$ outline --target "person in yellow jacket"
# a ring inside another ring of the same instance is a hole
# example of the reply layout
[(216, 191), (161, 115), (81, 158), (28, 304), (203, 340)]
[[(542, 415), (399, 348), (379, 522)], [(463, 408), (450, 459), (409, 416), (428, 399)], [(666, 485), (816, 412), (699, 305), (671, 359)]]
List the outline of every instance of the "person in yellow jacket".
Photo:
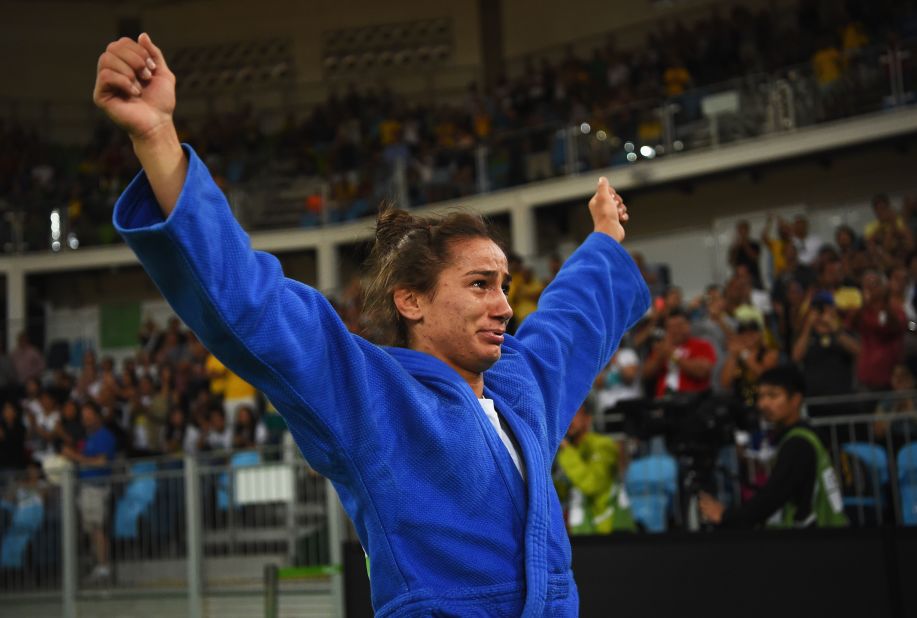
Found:
[(636, 530), (623, 482), (619, 481), (619, 467), (621, 459), (618, 443), (612, 438), (592, 431), (592, 400), (587, 400), (576, 413), (556, 456), (554, 480), (558, 495), (563, 505), (570, 535), (599, 534)]
[(213, 354), (209, 354), (205, 363), (206, 370), (210, 380), (211, 393), (218, 396), (222, 395), (226, 422), (228, 427), (234, 427), (236, 410), (243, 405), (251, 406), (252, 410), (256, 408), (256, 389), (222, 364)]

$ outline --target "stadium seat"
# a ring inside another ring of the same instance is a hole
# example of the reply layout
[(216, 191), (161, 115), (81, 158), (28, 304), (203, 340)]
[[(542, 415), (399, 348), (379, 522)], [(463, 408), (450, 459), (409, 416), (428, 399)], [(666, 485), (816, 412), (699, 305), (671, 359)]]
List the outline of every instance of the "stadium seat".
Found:
[(902, 517), (902, 524), (909, 526), (917, 526), (917, 442), (907, 445), (899, 451), (896, 462), (899, 482)]
[(634, 519), (650, 532), (664, 532), (667, 528), (668, 514), (677, 491), (678, 474), (676, 461), (669, 455), (652, 455), (632, 461), (629, 467), (625, 481)]
[(865, 464), (870, 473), (875, 473), (880, 485), (886, 485), (889, 480), (889, 471), (887, 454), (884, 449), (877, 445), (868, 443), (857, 442), (842, 444), (842, 451), (852, 456), (857, 458)]
[(141, 516), (147, 513), (154, 503), (157, 489), (156, 479), (153, 475), (158, 468), (154, 462), (141, 462), (131, 465), (130, 470), (133, 477), (124, 493), (117, 501), (115, 513), (115, 539), (136, 539), (138, 535), (138, 522)]
[(3, 539), (2, 545), (0, 545), (0, 567), (7, 568), (22, 568), (24, 565), (27, 548), (40, 528), (44, 520), (44, 506), (39, 497), (19, 503), (13, 513), (13, 519), (10, 529)]
[[(260, 465), (261, 461), (261, 454), (256, 450), (250, 450), (234, 453), (230, 459), (230, 468), (242, 468)], [(217, 507), (221, 510), (226, 510), (229, 506), (229, 480), (227, 472), (222, 472), (218, 478), (217, 497)]]
[(649, 493), (663, 491), (671, 496), (675, 494), (677, 482), (677, 465), (675, 459), (668, 455), (650, 455), (631, 462), (626, 475), (626, 482), (629, 495), (638, 495), (642, 493)]
[(906, 445), (900, 450), (897, 456), (897, 466), (899, 482), (903, 486), (912, 486), (917, 487), (917, 442)]
[(631, 510), (634, 520), (640, 523), (647, 532), (658, 533), (667, 531), (668, 518), (667, 515), (668, 509), (669, 497), (664, 494), (647, 494), (629, 498), (630, 502)]

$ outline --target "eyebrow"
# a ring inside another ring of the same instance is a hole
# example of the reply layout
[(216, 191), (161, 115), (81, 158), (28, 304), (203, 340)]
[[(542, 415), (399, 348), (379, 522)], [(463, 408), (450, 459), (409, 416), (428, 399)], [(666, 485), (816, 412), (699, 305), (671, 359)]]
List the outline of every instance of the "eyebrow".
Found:
[(504, 282), (507, 283), (511, 282), (512, 276), (507, 272), (501, 273), (495, 270), (475, 270), (466, 272), (465, 276), (474, 275), (488, 277), (493, 277), (502, 274), (504, 278)]

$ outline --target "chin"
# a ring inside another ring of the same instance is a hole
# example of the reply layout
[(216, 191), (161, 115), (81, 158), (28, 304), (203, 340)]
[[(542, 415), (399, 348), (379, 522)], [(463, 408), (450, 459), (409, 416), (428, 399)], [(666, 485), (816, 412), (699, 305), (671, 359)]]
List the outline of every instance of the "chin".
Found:
[(478, 364), (480, 368), (480, 372), (483, 372), (491, 368), (501, 357), (501, 351), (499, 348), (494, 352), (483, 354), (478, 360)]

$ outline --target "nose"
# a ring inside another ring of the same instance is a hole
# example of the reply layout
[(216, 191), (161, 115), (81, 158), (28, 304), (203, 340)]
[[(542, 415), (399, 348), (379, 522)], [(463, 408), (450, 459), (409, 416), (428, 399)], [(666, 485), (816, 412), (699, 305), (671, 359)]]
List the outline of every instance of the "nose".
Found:
[(501, 289), (496, 293), (497, 298), (492, 309), (492, 315), (504, 323), (509, 322), (513, 315), (513, 310), (506, 295)]

